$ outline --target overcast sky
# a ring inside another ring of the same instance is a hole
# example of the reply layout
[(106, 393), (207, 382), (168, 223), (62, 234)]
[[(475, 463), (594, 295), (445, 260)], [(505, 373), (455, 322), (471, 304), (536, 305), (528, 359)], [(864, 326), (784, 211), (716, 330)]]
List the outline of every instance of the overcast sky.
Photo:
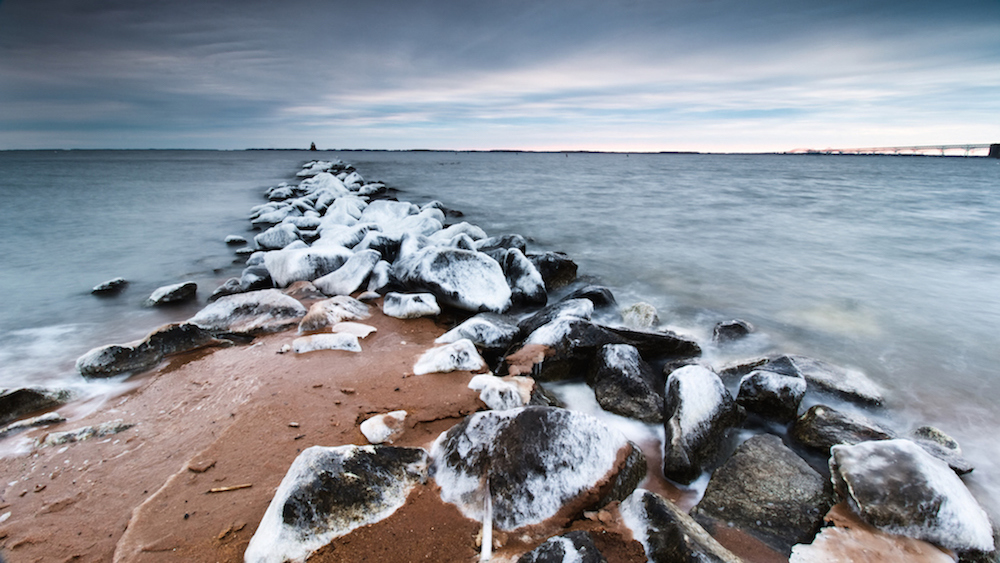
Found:
[(600, 2), (584, 0), (397, 1), (243, 0), (0, 0), (0, 148), (217, 148), (278, 147), (373, 148), (773, 151), (807, 148), (1000, 142), (1000, 1), (865, 0), (861, 1), (629, 0)]

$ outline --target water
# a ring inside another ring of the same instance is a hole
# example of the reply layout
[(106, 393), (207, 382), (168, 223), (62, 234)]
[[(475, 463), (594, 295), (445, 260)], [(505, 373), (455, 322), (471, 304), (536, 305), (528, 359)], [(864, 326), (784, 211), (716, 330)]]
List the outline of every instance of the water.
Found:
[[(707, 359), (717, 363), (765, 352), (799, 353), (862, 369), (887, 389), (891, 408), (881, 416), (903, 431), (929, 422), (958, 438), (978, 469), (966, 480), (996, 515), (1000, 502), (1000, 449), (992, 434), (1000, 428), (1000, 347), (995, 344), (1000, 325), (1000, 161), (977, 158), (467, 153), (387, 153), (347, 152), (317, 154), (352, 162), (366, 178), (381, 180), (401, 190), (400, 198), (421, 203), (437, 198), (492, 234), (516, 232), (530, 238), (530, 249), (567, 251), (585, 273), (612, 287), (622, 306), (641, 300), (655, 305), (665, 326), (705, 341)], [(73, 359), (92, 346), (139, 337), (160, 324), (188, 317), (193, 309), (150, 310), (139, 305), (155, 287), (188, 279), (199, 281), (202, 302), (215, 286), (241, 269), (222, 240), (228, 234), (249, 234), (246, 216), (265, 188), (286, 180), (313, 154), (301, 152), (0, 152), (0, 194), (3, 198), (4, 267), (0, 273), (0, 387), (35, 382), (79, 381), (72, 372)], [(758, 335), (739, 347), (719, 350), (707, 344), (714, 322), (739, 317), (759, 327)], [(134, 282), (119, 298), (99, 299), (88, 294), (91, 286), (120, 274)]]

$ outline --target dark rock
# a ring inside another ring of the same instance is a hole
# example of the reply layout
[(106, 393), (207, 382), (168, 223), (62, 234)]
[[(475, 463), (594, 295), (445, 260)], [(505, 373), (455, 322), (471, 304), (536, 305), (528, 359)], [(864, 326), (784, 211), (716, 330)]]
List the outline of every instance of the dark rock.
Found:
[(601, 326), (606, 330), (612, 333), (626, 343), (636, 347), (646, 361), (665, 360), (674, 360), (699, 357), (702, 352), (700, 347), (693, 340), (682, 337), (670, 331), (640, 331), (619, 327)]
[(881, 405), (884, 401), (883, 393), (880, 387), (872, 381), (861, 371), (839, 367), (829, 363), (802, 356), (783, 355), (750, 360), (722, 370), (720, 374), (724, 376), (743, 376), (757, 368), (788, 375), (800, 375), (805, 378), (811, 390), (821, 390), (838, 396), (847, 400), (872, 405)]
[(108, 296), (117, 294), (124, 290), (129, 283), (127, 280), (121, 277), (118, 277), (104, 282), (94, 287), (90, 293), (101, 296)]
[(662, 393), (663, 381), (641, 357), (636, 347), (626, 344), (609, 344), (602, 346), (597, 354), (591, 384), (594, 389), (597, 401), (603, 409), (613, 413), (651, 423), (663, 423), (663, 414), (664, 402)]
[(702, 499), (692, 511), (692, 516), (710, 531), (716, 527), (734, 526), (758, 538), (786, 555), (790, 554), (793, 545), (811, 541), (821, 527), (824, 516), (833, 504), (832, 492), (827, 481), (773, 435), (765, 434), (754, 436), (739, 446), (733, 456), (714, 472)]
[(509, 375), (530, 375), (538, 381), (554, 381), (567, 379), (584, 378), (588, 373), (599, 348), (607, 344), (621, 344), (625, 341), (607, 330), (586, 320), (570, 317), (558, 317), (536, 330), (525, 340), (524, 345), (519, 350), (505, 358)]
[(274, 284), (269, 271), (265, 266), (249, 266), (242, 271), (240, 279), (240, 287), (244, 292), (253, 291), (273, 288)]
[(0, 426), (38, 411), (60, 406), (72, 399), (72, 393), (67, 390), (51, 389), (37, 387), (8, 389), (0, 390)]
[(296, 241), (300, 240), (300, 236), (298, 228), (291, 224), (287, 223), (281, 223), (270, 228), (253, 238), (257, 247), (267, 250), (275, 250), (284, 248)]
[(594, 309), (593, 303), (586, 299), (577, 299), (573, 300), (563, 300), (547, 306), (536, 313), (521, 320), (518, 325), (522, 335), (529, 335), (539, 328), (558, 318), (573, 318), (585, 320), (590, 320)]
[(798, 375), (789, 375), (763, 370), (755, 370), (741, 379), (738, 395), (736, 399), (738, 403), (748, 411), (767, 419), (771, 419), (781, 422), (789, 422), (797, 418), (799, 405), (806, 392), (807, 384), (804, 378)]
[(610, 289), (606, 287), (594, 285), (588, 285), (569, 293), (563, 300), (577, 299), (581, 298), (590, 300), (594, 305), (596, 309), (605, 309), (617, 307), (617, 303)]
[(717, 462), (724, 448), (730, 428), (739, 425), (745, 417), (743, 410), (736, 404), (717, 375), (703, 366), (689, 365), (672, 372), (667, 380), (665, 398), (664, 423), (665, 435), (663, 468), (664, 476), (679, 483), (688, 484)]
[[(628, 464), (646, 467), (644, 458), (631, 455), (631, 450), (638, 450), (624, 436), (589, 415), (564, 409), (543, 407), (526, 407), (501, 411), (486, 411), (473, 414), (437, 438), (432, 449), (432, 474), (440, 487), (442, 499), (456, 505), (467, 517), (482, 521), (485, 496), (488, 490), (493, 502), (493, 525), (500, 530), (512, 530), (549, 521), (557, 517), (565, 523), (608, 498), (607, 492), (617, 488), (618, 496), (630, 493), (644, 474)], [(618, 474), (628, 475), (633, 482), (620, 482)]]
[(400, 258), (393, 266), (392, 275), (409, 290), (428, 291), (434, 294), (440, 302), (461, 309), (474, 312), (503, 312), (511, 305), (511, 292), (502, 269), (498, 263), (482, 253), (446, 247), (426, 247)]
[[(0, 421), (0, 439), (33, 428), (61, 423), (66, 421), (66, 418), (61, 415), (57, 412), (49, 412), (41, 415), (17, 421), (6, 425)], [(0, 394), (0, 401), (2, 401), (2, 394)], [(0, 409), (0, 413), (4, 412)]]
[(126, 373), (132, 374), (153, 368), (166, 356), (212, 346), (227, 346), (233, 344), (229, 340), (216, 338), (214, 333), (201, 327), (187, 322), (165, 325), (153, 331), (141, 341), (129, 344), (113, 344), (93, 349), (79, 358), (76, 363), (77, 370), (86, 378), (105, 378)]
[(529, 406), (539, 406), (565, 408), (565, 405), (561, 402), (557, 396), (543, 386), (537, 381), (533, 386), (529, 402)]
[(247, 243), (247, 239), (245, 237), (237, 235), (230, 235), (226, 237), (224, 242), (228, 245), (244, 245)]
[(241, 285), (240, 278), (229, 278), (220, 286), (215, 290), (212, 293), (207, 300), (209, 304), (221, 297), (238, 293), (242, 293), (244, 291)]
[(508, 285), (511, 289), (511, 296), (512, 304), (516, 306), (544, 306), (547, 301), (547, 295), (544, 283), (540, 274), (535, 267), (525, 256), (522, 251), (515, 248), (507, 250), (500, 263), (506, 277)]
[(439, 344), (454, 342), (463, 338), (469, 339), (481, 349), (494, 354), (503, 353), (513, 344), (519, 333), (519, 329), (513, 317), (494, 313), (481, 313), (468, 319), (434, 341)]
[(526, 252), (527, 244), (525, 239), (521, 235), (515, 234), (510, 234), (506, 235), (486, 238), (476, 241), (476, 249), (481, 252), (488, 253), (495, 250), (500, 250), (515, 249), (519, 250), (522, 254)]
[(296, 324), (301, 317), (305, 316), (307, 310), (300, 302), (275, 289), (267, 289), (222, 297), (204, 308), (188, 321), (210, 331), (253, 335), (266, 332), (275, 332)]
[(146, 306), (159, 306), (180, 303), (192, 300), (196, 297), (197, 285), (195, 282), (190, 281), (161, 287), (155, 290), (146, 301)]
[(578, 267), (566, 254), (557, 252), (547, 252), (540, 254), (528, 254), (527, 258), (531, 261), (542, 276), (546, 289), (551, 290), (557, 289), (570, 284), (576, 279)]
[(348, 446), (330, 448), (317, 446), (306, 448), (294, 461), (278, 488), (245, 552), (244, 559), (247, 563), (262, 563), (287, 560), (304, 561), (316, 550), (333, 540), (363, 526), (372, 524), (390, 516), (404, 504), (411, 491), (427, 479), (427, 454), (423, 449), (386, 446)]
[(754, 329), (750, 323), (740, 320), (731, 320), (717, 323), (713, 330), (713, 340), (718, 343), (724, 343), (740, 339), (745, 337), (752, 333)]
[(742, 563), (741, 559), (726, 549), (692, 518), (670, 501), (655, 493), (644, 489), (638, 489), (619, 506), (623, 521), (632, 531), (634, 536), (644, 547), (648, 560), (652, 563)]
[(789, 433), (794, 440), (808, 447), (828, 454), (831, 447), (838, 444), (853, 444), (873, 440), (887, 440), (895, 437), (895, 432), (875, 422), (859, 416), (850, 416), (825, 405), (814, 405), (794, 421)]
[(596, 547), (589, 532), (581, 531), (572, 531), (562, 535), (550, 538), (530, 552), (523, 554), (516, 563), (608, 563)]
[(911, 439), (929, 453), (935, 457), (947, 463), (960, 476), (975, 470), (973, 464), (963, 456), (961, 448), (958, 442), (937, 428), (929, 426), (923, 426), (915, 430), (912, 434)]
[(835, 489), (866, 522), (886, 532), (925, 540), (959, 552), (972, 550), (986, 552), (994, 551), (993, 531), (988, 517), (961, 480), (946, 463), (932, 456), (910, 440), (894, 439), (835, 446), (831, 449), (830, 470)]

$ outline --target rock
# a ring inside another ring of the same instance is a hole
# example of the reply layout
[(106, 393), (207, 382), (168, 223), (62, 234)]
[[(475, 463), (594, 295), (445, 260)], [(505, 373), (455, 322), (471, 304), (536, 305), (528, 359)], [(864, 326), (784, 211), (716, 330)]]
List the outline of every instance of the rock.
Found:
[(501, 250), (516, 249), (523, 253), (526, 252), (527, 243), (523, 236), (515, 234), (509, 234), (507, 235), (497, 236), (486, 238), (480, 237), (481, 240), (477, 239), (476, 244), (476, 250), (486, 253), (490, 253), (496, 250)]
[(648, 330), (659, 323), (659, 318), (655, 307), (647, 303), (640, 302), (632, 305), (621, 312), (622, 318), (625, 325), (630, 328), (638, 330)]
[(453, 342), (464, 338), (472, 341), (479, 348), (499, 353), (505, 351), (513, 344), (519, 333), (519, 329), (513, 318), (508, 316), (494, 313), (481, 313), (468, 319), (436, 339), (435, 343), (441, 344)]
[(384, 228), (395, 224), (402, 220), (413, 212), (417, 212), (410, 203), (385, 200), (377, 200), (371, 202), (363, 211), (359, 218), (359, 222), (368, 222), (377, 224)]
[(267, 250), (275, 250), (284, 248), (296, 241), (300, 240), (300, 234), (298, 228), (291, 224), (287, 223), (281, 223), (270, 228), (254, 237), (254, 241), (257, 247)]
[(377, 331), (376, 327), (359, 323), (351, 322), (338, 322), (331, 327), (331, 332), (336, 333), (342, 333), (351, 334), (360, 339), (364, 338)]
[(885, 401), (881, 388), (860, 371), (847, 369), (803, 356), (783, 355), (745, 361), (720, 371), (724, 376), (742, 376), (757, 368), (788, 375), (800, 375), (805, 378), (810, 390), (822, 390), (836, 395), (847, 400), (872, 405), (880, 405)]
[(754, 331), (754, 327), (750, 323), (740, 320), (731, 320), (717, 323), (713, 330), (713, 340), (717, 343), (724, 343), (744, 338)]
[(640, 331), (619, 327), (601, 326), (606, 330), (614, 335), (623, 342), (635, 346), (646, 361), (665, 360), (670, 360), (674, 361), (693, 358), (700, 356), (702, 351), (695, 341), (681, 336), (669, 331)]
[(422, 290), (431, 292), (443, 303), (457, 308), (474, 312), (503, 312), (511, 305), (511, 292), (501, 267), (496, 261), (481, 253), (446, 247), (425, 247), (408, 256), (401, 256), (393, 266), (392, 274), (403, 286), (413, 290)]
[(544, 306), (548, 300), (545, 286), (541, 276), (535, 267), (525, 256), (521, 251), (515, 248), (507, 250), (500, 263), (508, 284), (511, 290), (511, 301), (514, 306)]
[(333, 334), (317, 334), (295, 338), (292, 343), (292, 349), (297, 353), (304, 353), (321, 350), (338, 350), (354, 352), (360, 352), (362, 351), (357, 335), (346, 333), (337, 333)]
[(352, 256), (352, 251), (339, 246), (319, 246), (299, 249), (287, 249), (269, 252), (264, 255), (264, 264), (270, 276), (278, 287), (284, 287), (296, 281), (312, 281), (328, 274), (342, 267)]
[(367, 292), (376, 294), (375, 298), (381, 297), (378, 292), (383, 291), (391, 284), (391, 264), (384, 260), (380, 260), (373, 268), (369, 278), (369, 282), (367, 288)]
[(92, 294), (103, 296), (113, 295), (119, 293), (125, 289), (129, 283), (125, 278), (117, 277), (104, 282), (94, 287), (91, 291)]
[(0, 425), (13, 421), (35, 412), (60, 406), (68, 402), (73, 398), (73, 394), (68, 390), (52, 389), (37, 387), (26, 387), (28, 388), (0, 389)]
[(596, 547), (590, 533), (583, 531), (572, 531), (559, 536), (550, 538), (536, 548), (517, 559), (517, 563), (607, 563), (607, 561)]
[(623, 340), (605, 329), (588, 321), (572, 317), (558, 317), (531, 333), (519, 350), (505, 358), (508, 374), (513, 375), (523, 375), (528, 374), (540, 381), (553, 381), (578, 378), (584, 378), (590, 370), (598, 349), (606, 344), (621, 344)]
[(392, 443), (396, 437), (400, 436), (405, 430), (404, 422), (407, 416), (407, 411), (403, 410), (396, 410), (388, 413), (376, 415), (365, 420), (360, 426), (360, 430), (367, 440), (372, 444)]
[(400, 237), (392, 237), (381, 232), (372, 230), (367, 233), (364, 238), (354, 249), (356, 251), (372, 249), (379, 252), (383, 259), (390, 263), (394, 262), (398, 258), (401, 241)]
[(961, 448), (958, 442), (937, 428), (929, 426), (923, 426), (916, 429), (911, 435), (911, 439), (926, 451), (935, 457), (947, 463), (960, 476), (975, 470), (973, 464), (963, 456)]
[(298, 330), (299, 334), (320, 331), (338, 323), (346, 321), (362, 320), (370, 317), (369, 306), (349, 296), (334, 296), (334, 297), (314, 303), (299, 324)]
[(571, 300), (564, 300), (548, 306), (519, 322), (518, 326), (522, 334), (529, 335), (541, 327), (557, 319), (572, 319), (590, 320), (594, 311), (594, 304), (589, 299), (575, 299)]
[(860, 416), (851, 416), (825, 405), (813, 405), (801, 416), (796, 419), (788, 432), (791, 438), (808, 447), (828, 454), (832, 446), (839, 444), (847, 444), (851, 445), (872, 440), (887, 440), (895, 437), (895, 432), (875, 422)]
[(194, 281), (190, 281), (161, 287), (155, 290), (145, 302), (146, 306), (158, 306), (186, 302), (194, 299), (197, 291), (197, 285)]
[(429, 293), (405, 294), (391, 292), (386, 294), (383, 303), (383, 313), (388, 316), (403, 319), (410, 319), (428, 316), (435, 316), (442, 313), (434, 295)]
[(602, 286), (594, 285), (587, 285), (570, 293), (563, 300), (579, 299), (581, 298), (590, 300), (594, 305), (596, 309), (606, 309), (615, 307), (617, 303), (610, 289)]
[[(441, 489), (441, 499), (457, 506), (466, 517), (482, 522), (485, 494), (492, 498), (494, 528), (507, 531), (547, 522), (562, 524), (597, 504), (619, 500), (631, 492), (645, 473), (645, 460), (634, 446), (618, 431), (583, 413), (550, 407), (524, 407), (502, 411), (486, 411), (473, 414), (440, 436), (435, 442), (431, 451), (433, 477)], [(610, 499), (605, 493), (613, 489), (619, 496)]]
[(324, 299), (327, 297), (310, 282), (306, 281), (298, 281), (291, 284), (281, 291), (285, 294), (300, 301), (307, 300), (319, 300)]
[(830, 462), (831, 478), (838, 494), (868, 523), (886, 532), (925, 540), (959, 552), (973, 550), (987, 552), (994, 550), (993, 532), (989, 519), (960, 479), (946, 463), (932, 456), (912, 441), (901, 439), (865, 442), (855, 445), (838, 445), (833, 447)]
[(763, 434), (752, 437), (739, 446), (734, 454), (714, 472), (703, 497), (690, 514), (710, 532), (717, 527), (735, 527), (756, 537), (786, 555), (790, 553), (793, 545), (811, 540), (821, 527), (824, 516), (833, 504), (832, 491), (827, 481), (803, 460), (783, 444), (778, 436)]
[(654, 563), (742, 563), (742, 559), (733, 554), (720, 544), (692, 518), (670, 501), (655, 493), (644, 489), (636, 489), (619, 507), (623, 523), (633, 532), (633, 537), (643, 545), (649, 562)]
[(50, 433), (38, 442), (38, 446), (55, 446), (87, 440), (93, 438), (101, 438), (119, 433), (133, 427), (134, 424), (124, 422), (119, 419), (112, 421), (68, 431)]
[(468, 384), (469, 389), (480, 391), (480, 400), (492, 410), (504, 410), (526, 406), (531, 402), (534, 382), (531, 378), (516, 376), (510, 376), (502, 378), (494, 376), (490, 373), (475, 375)]
[(244, 292), (270, 289), (274, 287), (274, 283), (268, 269), (262, 265), (249, 266), (242, 271), (240, 279), (240, 287)]
[(275, 289), (264, 289), (220, 298), (197, 313), (189, 322), (211, 331), (253, 335), (268, 332), (275, 332), (297, 323), (306, 313), (305, 307), (296, 300)]
[(77, 371), (87, 378), (104, 378), (127, 373), (132, 374), (153, 368), (166, 356), (212, 346), (230, 346), (232, 341), (216, 338), (212, 331), (188, 322), (165, 325), (155, 330), (140, 341), (128, 344), (114, 344), (92, 349), (77, 359), (76, 365)]
[(66, 422), (66, 418), (61, 415), (57, 412), (50, 412), (45, 414), (23, 420), (9, 424), (0, 428), (0, 439), (26, 429)]
[(719, 377), (703, 366), (689, 365), (673, 371), (667, 379), (665, 396), (664, 423), (665, 435), (663, 468), (664, 476), (679, 483), (688, 484), (717, 462), (730, 428), (742, 423), (744, 414), (732, 398)]
[(245, 552), (245, 563), (268, 563), (280, 561), (304, 561), (316, 550), (357, 528), (385, 519), (402, 506), (413, 489), (425, 481), (427, 473), (427, 455), (422, 449), (385, 446), (347, 446), (329, 448), (316, 446), (306, 449), (295, 459), (278, 488)]
[(592, 383), (597, 401), (603, 409), (613, 413), (651, 423), (663, 423), (664, 398), (662, 394), (663, 380), (657, 376), (649, 365), (643, 361), (635, 347), (627, 344), (606, 344), (597, 352)]
[[(464, 221), (455, 224), (436, 232), (429, 238), (437, 244), (445, 244), (458, 236), (463, 235), (474, 241), (485, 239), (487, 235), (483, 229)], [(421, 211), (434, 208), (428, 208), (425, 206)], [(477, 250), (474, 246), (471, 250)]]
[(429, 349), (415, 363), (413, 370), (415, 375), (421, 375), (431, 373), (446, 373), (454, 371), (476, 371), (486, 369), (486, 363), (479, 354), (472, 342), (466, 339), (462, 339), (450, 344)]
[(224, 239), (225, 244), (230, 245), (244, 245), (247, 243), (247, 239), (245, 237), (237, 235), (229, 235)]
[(800, 403), (805, 394), (807, 386), (806, 380), (800, 375), (789, 375), (763, 370), (755, 370), (741, 379), (736, 401), (749, 412), (754, 413), (766, 419), (771, 419), (781, 422), (790, 422), (797, 417)]
[(209, 304), (224, 296), (240, 293), (244, 291), (241, 285), (241, 280), (238, 278), (229, 278), (220, 286), (214, 290), (207, 300)]
[(548, 252), (540, 254), (528, 254), (527, 257), (536, 267), (543, 279), (546, 289), (551, 290), (557, 289), (570, 284), (576, 279), (577, 273), (577, 266), (566, 254), (557, 252)]
[(368, 277), (375, 265), (379, 262), (381, 256), (376, 250), (363, 250), (353, 255), (343, 266), (332, 272), (313, 281), (315, 286), (328, 295), (349, 295), (358, 290)]

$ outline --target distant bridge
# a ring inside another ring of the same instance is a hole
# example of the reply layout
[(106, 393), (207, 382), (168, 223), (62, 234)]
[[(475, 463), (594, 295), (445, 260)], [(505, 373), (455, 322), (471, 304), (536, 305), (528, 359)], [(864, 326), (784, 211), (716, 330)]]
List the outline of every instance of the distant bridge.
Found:
[(821, 154), (844, 155), (916, 155), (939, 156), (988, 156), (1000, 159), (1000, 144), (955, 144), (953, 145), (931, 145), (884, 147), (850, 148), (804, 149), (795, 149), (787, 152), (791, 154)]

